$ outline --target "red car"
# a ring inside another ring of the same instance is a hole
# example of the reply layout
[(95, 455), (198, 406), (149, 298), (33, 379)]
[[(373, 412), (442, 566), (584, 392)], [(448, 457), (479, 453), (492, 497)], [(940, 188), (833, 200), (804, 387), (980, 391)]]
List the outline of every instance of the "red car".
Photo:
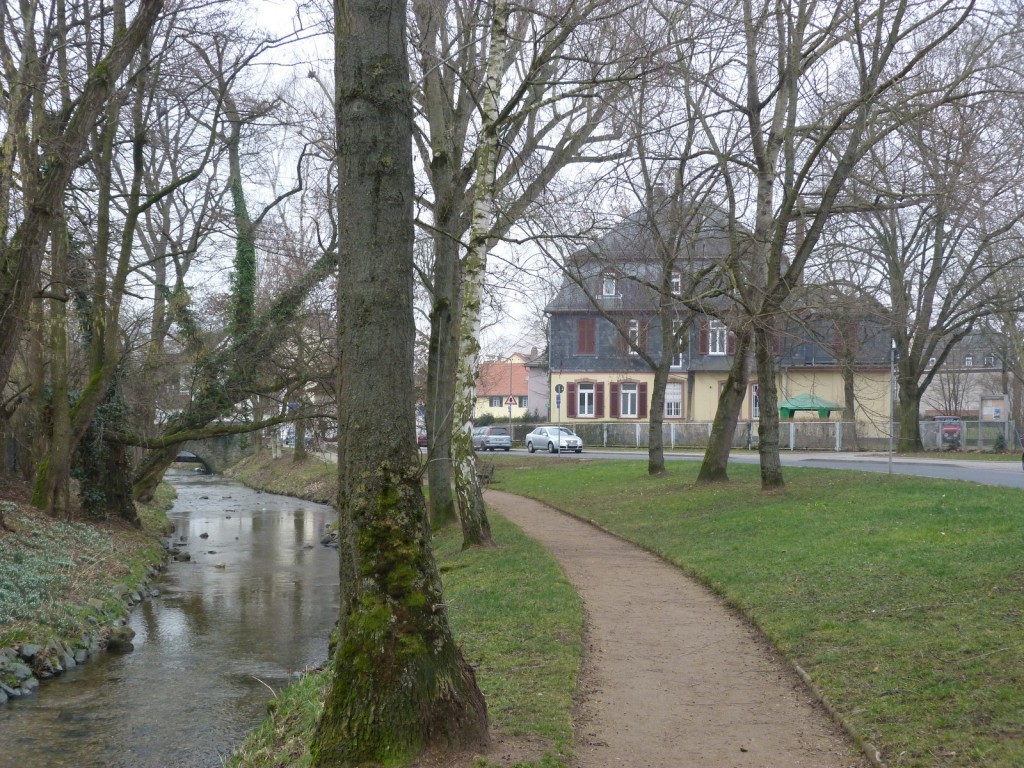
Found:
[(427, 433), (424, 431), (420, 431), (417, 435), (417, 443), (419, 447), (427, 447), (428, 443)]

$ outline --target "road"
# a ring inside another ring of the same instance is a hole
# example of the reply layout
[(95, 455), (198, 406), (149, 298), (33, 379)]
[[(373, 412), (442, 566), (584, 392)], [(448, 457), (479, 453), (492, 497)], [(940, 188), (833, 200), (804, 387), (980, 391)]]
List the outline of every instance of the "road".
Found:
[[(1024, 488), (1024, 474), (1020, 461), (996, 461), (894, 457), (891, 465), (893, 474), (971, 481), (988, 485)], [(784, 466), (863, 471), (881, 473), (889, 473), (889, 462), (886, 454), (814, 452), (797, 452), (781, 451), (781, 459)], [(612, 458), (646, 460), (646, 451), (585, 451), (581, 454), (569, 453), (561, 456), (580, 459)], [(703, 459), (703, 452), (665, 452), (666, 460), (682, 460), (699, 461)], [(757, 464), (757, 454), (734, 453), (729, 460), (733, 463)], [(556, 456), (539, 452), (533, 455), (540, 460), (558, 460)], [(515, 453), (526, 453), (525, 449), (513, 449)]]

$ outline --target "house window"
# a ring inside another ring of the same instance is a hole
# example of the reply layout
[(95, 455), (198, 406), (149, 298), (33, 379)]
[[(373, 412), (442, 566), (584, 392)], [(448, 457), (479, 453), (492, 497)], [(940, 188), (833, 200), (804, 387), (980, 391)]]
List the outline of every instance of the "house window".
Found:
[(680, 351), (682, 347), (681, 331), (683, 324), (682, 320), (677, 319), (672, 320), (673, 342), (673, 349), (674, 353), (672, 359), (671, 366), (675, 368), (682, 368), (684, 364), (684, 354)]
[(622, 383), (620, 393), (620, 415), (624, 418), (631, 417), (635, 418), (638, 414), (638, 385), (635, 383)]
[(581, 383), (578, 385), (577, 402), (577, 413), (579, 417), (593, 417), (595, 414), (595, 383)]
[(602, 295), (607, 297), (616, 296), (616, 278), (614, 273), (610, 272), (605, 272), (602, 277)]
[(728, 330), (725, 324), (719, 319), (713, 318), (709, 320), (708, 331), (708, 353), (711, 355), (723, 355), (727, 354), (728, 337)]
[(596, 319), (592, 317), (586, 317), (577, 319), (577, 354), (584, 355), (591, 355), (596, 354)]
[(636, 347), (640, 344), (640, 329), (639, 320), (634, 318), (629, 320), (628, 332), (629, 344), (629, 355), (637, 355)]
[(665, 391), (665, 418), (682, 418), (682, 383), (667, 383)]
[(503, 405), (503, 400), (502, 396), (490, 396), (489, 399), (489, 408), (501, 408)]
[(528, 397), (524, 395), (525, 396), (519, 396), (518, 400), (518, 404), (520, 408), (528, 408)]
[(674, 271), (671, 275), (671, 292), (674, 297), (679, 297), (682, 292), (682, 276), (680, 272)]
[(984, 367), (990, 368), (995, 367), (996, 364), (994, 355), (986, 355), (984, 359)]
[(967, 355), (966, 357), (965, 355), (964, 363), (965, 367), (973, 367), (973, 356), (969, 355)]
[(934, 368), (936, 363), (936, 358), (934, 357), (930, 357), (928, 363), (928, 365), (929, 369)]
[(760, 418), (760, 410), (759, 387), (757, 383), (752, 384), (750, 389), (751, 393), (751, 418), (758, 419)]

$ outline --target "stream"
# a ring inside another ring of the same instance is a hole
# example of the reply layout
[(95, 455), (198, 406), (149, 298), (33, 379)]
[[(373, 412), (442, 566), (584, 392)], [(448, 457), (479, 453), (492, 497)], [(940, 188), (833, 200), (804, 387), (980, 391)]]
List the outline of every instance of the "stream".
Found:
[(101, 768), (218, 768), (265, 715), (267, 702), (291, 681), (294, 674), (327, 658), (327, 639), (339, 613), (338, 552), (319, 543), (334, 513), (331, 507), (252, 490), (223, 478), (174, 469), (167, 477), (179, 496), (168, 515), (177, 527), (172, 542), (192, 556), (191, 562), (173, 562), (153, 585), (161, 594), (134, 607), (128, 623), (135, 630), (134, 651), (123, 656), (104, 652), (42, 686), (35, 694), (0, 706), (0, 766)]

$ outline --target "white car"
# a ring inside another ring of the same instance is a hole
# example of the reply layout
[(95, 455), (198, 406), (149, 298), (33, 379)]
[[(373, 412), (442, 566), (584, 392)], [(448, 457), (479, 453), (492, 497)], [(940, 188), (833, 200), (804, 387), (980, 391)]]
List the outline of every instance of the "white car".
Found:
[(532, 432), (527, 434), (525, 440), (528, 452), (532, 453), (539, 449), (546, 450), (551, 453), (557, 453), (561, 451), (573, 451), (577, 453), (582, 452), (583, 446), (582, 439), (569, 429), (565, 427), (547, 426), (536, 427)]

